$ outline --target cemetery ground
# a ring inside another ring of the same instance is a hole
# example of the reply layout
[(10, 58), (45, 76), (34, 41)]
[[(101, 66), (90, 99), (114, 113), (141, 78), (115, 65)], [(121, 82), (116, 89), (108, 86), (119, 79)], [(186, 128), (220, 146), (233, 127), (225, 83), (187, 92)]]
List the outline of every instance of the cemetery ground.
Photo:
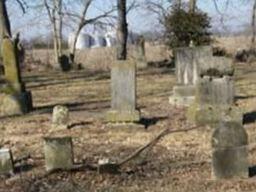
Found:
[[(126, 191), (175, 191), (179, 192), (198, 191), (231, 191), (255, 191), (256, 187), (255, 178), (214, 181), (211, 176), (211, 128), (203, 127), (187, 132), (175, 133), (167, 135), (159, 142), (122, 167), (119, 174), (100, 173), (87, 167), (84, 171), (70, 172), (61, 172), (45, 175), (43, 148), (43, 137), (58, 135), (72, 136), (73, 142), (75, 163), (96, 164), (98, 160), (106, 158), (112, 161), (118, 161), (124, 159), (153, 138), (164, 129), (169, 127), (173, 130), (188, 128), (194, 126), (187, 123), (184, 110), (168, 104), (168, 98), (175, 83), (174, 69), (164, 67), (160, 68), (151, 67), (138, 72), (138, 105), (142, 114), (142, 119), (138, 127), (109, 127), (104, 121), (104, 115), (110, 107), (110, 76), (109, 72), (86, 71), (72, 72), (66, 74), (54, 72), (34, 73), (26, 73), (23, 78), (26, 83), (28, 89), (32, 91), (35, 110), (27, 115), (7, 118), (2, 118), (0, 126), (1, 135), (0, 146), (11, 148), (15, 160), (30, 154), (30, 159), (17, 162), (15, 175), (11, 177), (0, 177), (0, 192), (22, 191), (26, 192), (33, 191)], [(256, 64), (236, 64), (236, 101), (245, 114), (245, 125), (249, 138), (249, 161), (251, 166), (256, 165), (256, 132), (255, 128), (256, 108)], [(69, 129), (63, 130), (56, 130), (51, 128), (51, 118), (52, 108), (59, 103), (68, 106), (70, 110), (70, 118)], [(250, 174), (254, 175), (252, 167)], [(143, 129), (141, 125), (147, 128)]]

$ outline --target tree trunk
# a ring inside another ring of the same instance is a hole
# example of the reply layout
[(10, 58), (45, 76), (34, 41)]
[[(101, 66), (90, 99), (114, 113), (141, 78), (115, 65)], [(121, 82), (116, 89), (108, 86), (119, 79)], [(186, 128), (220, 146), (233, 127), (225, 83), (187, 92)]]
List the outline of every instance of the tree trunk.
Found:
[(189, 3), (189, 9), (190, 13), (194, 13), (196, 9), (196, 0), (190, 0)]
[(252, 23), (251, 21), (252, 32), (251, 47), (252, 50), (255, 50), (255, 42), (256, 30), (255, 26), (256, 27), (255, 25), (256, 23), (255, 24), (256, 14), (255, 16), (256, 12), (256, 0), (254, 2), (252, 13)]
[(76, 51), (76, 46), (78, 39), (78, 37), (83, 27), (84, 26), (80, 25), (77, 30), (76, 32), (71, 46), (69, 58), (71, 62), (71, 64), (74, 68), (75, 61)]
[(118, 19), (117, 36), (118, 41), (117, 50), (117, 60), (126, 60), (127, 58), (127, 46), (128, 30), (126, 14), (126, 0), (117, 0), (118, 14)]

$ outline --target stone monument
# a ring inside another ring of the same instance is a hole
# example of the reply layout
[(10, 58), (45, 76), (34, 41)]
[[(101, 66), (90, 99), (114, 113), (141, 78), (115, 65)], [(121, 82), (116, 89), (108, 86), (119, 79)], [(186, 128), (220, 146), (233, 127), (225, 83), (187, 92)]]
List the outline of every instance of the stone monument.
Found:
[(18, 58), (16, 46), (10, 38), (4, 38), (2, 44), (2, 50), (4, 70), (4, 75), (0, 83), (0, 116), (5, 116), (16, 115), (26, 113), (32, 110), (32, 97), (30, 92), (26, 91), (24, 83), (22, 82), (19, 64), (18, 62)]
[(140, 119), (140, 113), (135, 106), (137, 105), (136, 98), (136, 66), (135, 62), (128, 60), (118, 60), (112, 65), (111, 72), (111, 110), (107, 112), (106, 117), (107, 122), (114, 123), (129, 123), (138, 122)]
[(195, 86), (199, 76), (199, 68), (202, 62), (203, 63), (207, 63), (210, 56), (211, 58), (213, 54), (212, 47), (208, 46), (202, 46), (200, 47), (194, 47), (178, 48), (174, 50), (175, 57), (176, 73), (176, 78), (177, 84), (173, 88), (173, 93), (171, 97), (169, 99), (169, 103), (172, 104), (180, 106), (188, 106), (194, 101), (195, 95)]
[(135, 47), (136, 53), (136, 62), (137, 68), (145, 68), (147, 67), (147, 63), (145, 49), (145, 39), (142, 35), (140, 36), (139, 36), (136, 42), (136, 49)]
[(73, 157), (72, 138), (70, 137), (46, 137), (48, 138), (44, 138), (44, 148), (45, 162), (46, 170), (49, 171), (57, 170), (59, 169), (64, 170), (68, 170), (72, 169), (73, 165)]
[(221, 120), (228, 119), (232, 119), (237, 122), (241, 124), (243, 117), (241, 112), (234, 104), (235, 91), (233, 75), (234, 69), (232, 64), (232, 60), (224, 57), (209, 57), (207, 63), (201, 65), (199, 69), (199, 77), (196, 84), (196, 97), (193, 104), (189, 106), (187, 114), (188, 119), (198, 125), (214, 125), (218, 124)]

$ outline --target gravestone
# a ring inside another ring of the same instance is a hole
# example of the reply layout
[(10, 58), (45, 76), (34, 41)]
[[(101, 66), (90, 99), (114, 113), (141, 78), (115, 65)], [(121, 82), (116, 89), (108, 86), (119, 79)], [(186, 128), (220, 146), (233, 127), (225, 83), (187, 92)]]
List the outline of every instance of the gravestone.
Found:
[(8, 149), (0, 149), (0, 174), (13, 174), (14, 170), (13, 160), (11, 151)]
[(201, 65), (199, 72), (200, 75), (197, 81), (196, 88), (196, 97), (193, 104), (191, 104), (188, 110), (187, 114), (187, 118), (198, 125), (216, 125), (222, 119), (227, 117), (232, 119), (237, 122), (242, 124), (242, 118), (243, 120), (242, 112), (235, 105), (234, 107), (235, 89), (233, 75), (234, 72), (231, 60), (226, 58), (218, 57), (210, 57), (207, 65)]
[(147, 67), (147, 63), (145, 49), (145, 40), (143, 36), (139, 36), (137, 40), (136, 41), (136, 45), (135, 43), (136, 49), (135, 47), (136, 55), (136, 62), (137, 68), (145, 68)]
[(73, 166), (73, 154), (72, 141), (71, 137), (46, 137), (48, 138), (44, 138), (44, 148), (45, 162), (46, 170), (48, 171), (59, 170), (57, 169), (66, 170), (70, 170)]
[(129, 61), (124, 61), (120, 60), (115, 62), (112, 66), (111, 71), (111, 110), (107, 112), (106, 117), (106, 121), (114, 123), (131, 123), (136, 122), (140, 120), (140, 113), (135, 106), (137, 105), (136, 98), (136, 66), (135, 62)]
[(4, 38), (2, 44), (2, 49), (4, 69), (5, 73), (0, 84), (0, 116), (5, 116), (21, 114), (29, 112), (32, 108), (32, 97), (30, 92), (26, 91), (24, 84), (21, 79), (21, 75), (19, 67), (15, 45), (9, 38)]
[(214, 131), (212, 138), (212, 145), (213, 149), (212, 160), (212, 174), (215, 179), (221, 179), (242, 178), (248, 178), (249, 174), (248, 158), (247, 144), (248, 146), (248, 137), (246, 132), (242, 125), (239, 123), (231, 121), (222, 121), (217, 127)]
[(52, 122), (52, 126), (53, 128), (66, 129), (68, 128), (69, 116), (69, 111), (67, 107), (59, 105), (58, 105), (53, 108)]
[(212, 47), (208, 46), (203, 46), (199, 47), (195, 47), (179, 48), (174, 50), (175, 56), (175, 63), (176, 69), (175, 69), (177, 85), (173, 87), (173, 94), (169, 99), (169, 103), (172, 104), (180, 106), (188, 106), (194, 101), (195, 95), (195, 86), (199, 76), (199, 72), (200, 66), (203, 63), (207, 63), (209, 57), (212, 57)]

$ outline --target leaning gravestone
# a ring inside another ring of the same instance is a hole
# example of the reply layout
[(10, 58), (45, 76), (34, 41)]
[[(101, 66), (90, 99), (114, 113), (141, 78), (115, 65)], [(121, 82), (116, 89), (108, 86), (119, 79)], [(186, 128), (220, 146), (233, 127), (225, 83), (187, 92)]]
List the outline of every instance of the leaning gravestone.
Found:
[(44, 138), (44, 148), (45, 162), (46, 170), (48, 171), (59, 170), (57, 169), (66, 170), (70, 170), (73, 166), (73, 157), (72, 138), (70, 137), (46, 137), (48, 138)]
[(179, 48), (174, 50), (175, 54), (176, 76), (177, 85), (173, 87), (173, 94), (169, 99), (169, 103), (172, 104), (183, 106), (188, 106), (194, 101), (195, 95), (195, 86), (199, 76), (199, 70), (201, 63), (207, 63), (209, 57), (212, 57), (213, 51), (212, 52), (212, 47), (208, 46), (203, 46), (201, 47), (195, 47)]
[(248, 143), (248, 137), (246, 132), (242, 125), (239, 123), (231, 121), (222, 121), (217, 127), (214, 131), (212, 138), (212, 144), (213, 150), (212, 159), (212, 169), (213, 177), (217, 179), (243, 178), (247, 178), (249, 176), (248, 155), (247, 147)]
[(191, 104), (188, 110), (188, 119), (197, 124), (198, 125), (211, 125), (213, 126), (219, 123), (220, 120), (223, 120), (223, 118), (231, 118), (241, 124), (242, 124), (242, 114), (240, 110), (234, 105), (235, 89), (233, 75), (234, 71), (231, 59), (220, 57), (210, 57), (208, 63), (204, 65), (202, 64), (199, 72), (200, 76), (197, 81), (196, 90), (196, 97), (193, 104)]
[(106, 116), (106, 120), (111, 123), (131, 123), (136, 122), (140, 120), (140, 112), (136, 108), (137, 103), (136, 102), (136, 64), (131, 61), (124, 61), (116, 61), (116, 63), (112, 65), (111, 74), (111, 110), (107, 112)]
[(5, 74), (1, 81), (0, 86), (0, 116), (5, 116), (21, 114), (28, 112), (32, 109), (32, 97), (30, 92), (26, 91), (24, 84), (21, 79), (21, 75), (15, 46), (11, 39), (7, 38), (4, 38), (2, 44), (2, 49), (4, 69)]
[(13, 160), (11, 151), (8, 149), (0, 149), (0, 174), (12, 174), (14, 171)]

